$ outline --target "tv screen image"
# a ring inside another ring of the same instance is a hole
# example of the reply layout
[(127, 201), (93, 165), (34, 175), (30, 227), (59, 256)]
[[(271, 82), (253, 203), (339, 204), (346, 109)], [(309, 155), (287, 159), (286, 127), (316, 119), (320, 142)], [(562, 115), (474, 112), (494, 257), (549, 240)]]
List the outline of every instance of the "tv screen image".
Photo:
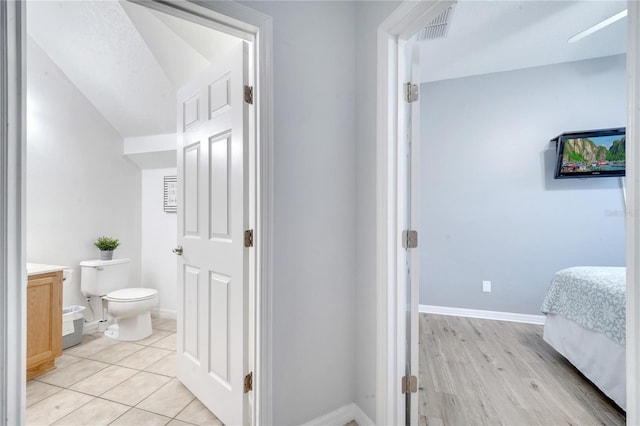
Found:
[(599, 130), (564, 133), (551, 140), (556, 142), (557, 162), (555, 172), (555, 178), (577, 178), (619, 176), (625, 176), (626, 144), (625, 127)]

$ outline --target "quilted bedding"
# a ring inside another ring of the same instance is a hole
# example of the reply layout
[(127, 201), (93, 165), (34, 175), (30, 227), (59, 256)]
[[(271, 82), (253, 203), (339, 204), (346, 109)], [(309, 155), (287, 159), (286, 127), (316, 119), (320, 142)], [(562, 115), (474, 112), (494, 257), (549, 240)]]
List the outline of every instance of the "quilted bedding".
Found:
[(625, 345), (625, 332), (626, 310), (625, 293), (626, 267), (572, 267), (555, 273), (541, 309), (544, 314), (551, 313), (562, 316), (579, 324), (588, 329), (602, 333), (621, 345)]

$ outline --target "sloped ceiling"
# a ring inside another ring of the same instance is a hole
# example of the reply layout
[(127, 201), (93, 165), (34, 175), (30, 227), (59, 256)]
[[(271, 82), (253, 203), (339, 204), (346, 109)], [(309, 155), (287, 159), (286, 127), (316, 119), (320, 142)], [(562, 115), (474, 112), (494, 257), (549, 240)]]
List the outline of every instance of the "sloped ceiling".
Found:
[(626, 1), (609, 0), (605, 1), (484, 1), (462, 0), (455, 7), (448, 33), (445, 38), (421, 41), (421, 82), (427, 82), (567, 62), (626, 53), (626, 19), (617, 22), (575, 43), (566, 42), (570, 37), (625, 9)]
[(217, 56), (225, 53), (226, 49), (235, 39), (212, 29), (179, 20), (131, 3), (112, 0), (104, 1), (33, 1), (27, 2), (27, 31), (29, 35), (124, 138), (170, 133), (176, 130), (176, 113), (175, 98), (177, 89), (208, 66)]
[[(178, 88), (225, 52), (235, 39), (212, 29), (169, 16), (126, 1), (107, 0), (101, 1), (32, 0), (27, 3), (27, 32), (124, 138), (172, 133), (176, 127), (175, 94)], [(625, 1), (485, 1), (463, 0), (457, 3), (446, 38), (421, 41), (421, 82), (431, 81), (531, 67), (625, 53), (626, 18), (576, 43), (567, 44), (569, 37), (624, 9)]]

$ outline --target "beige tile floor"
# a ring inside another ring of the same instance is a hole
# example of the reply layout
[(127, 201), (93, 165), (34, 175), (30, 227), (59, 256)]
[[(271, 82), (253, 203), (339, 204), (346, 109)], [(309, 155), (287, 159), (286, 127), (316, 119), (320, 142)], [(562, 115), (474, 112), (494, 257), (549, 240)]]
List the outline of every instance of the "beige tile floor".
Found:
[(27, 382), (26, 425), (40, 426), (51, 425), (138, 425), (223, 425), (220, 421), (197, 400), (175, 377), (176, 321), (172, 320), (153, 318), (153, 336), (138, 342), (119, 342), (106, 338), (100, 333), (85, 335), (81, 344), (62, 351), (63, 355), (56, 360), (57, 369)]

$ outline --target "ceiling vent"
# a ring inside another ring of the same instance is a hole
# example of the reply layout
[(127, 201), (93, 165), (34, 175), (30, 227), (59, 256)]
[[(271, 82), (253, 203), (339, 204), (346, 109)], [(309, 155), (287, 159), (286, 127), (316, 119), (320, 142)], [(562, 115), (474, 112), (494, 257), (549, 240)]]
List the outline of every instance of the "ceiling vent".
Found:
[(419, 31), (417, 38), (418, 41), (437, 39), (446, 37), (454, 9), (454, 5), (451, 5), (443, 12), (431, 21), (426, 27)]

